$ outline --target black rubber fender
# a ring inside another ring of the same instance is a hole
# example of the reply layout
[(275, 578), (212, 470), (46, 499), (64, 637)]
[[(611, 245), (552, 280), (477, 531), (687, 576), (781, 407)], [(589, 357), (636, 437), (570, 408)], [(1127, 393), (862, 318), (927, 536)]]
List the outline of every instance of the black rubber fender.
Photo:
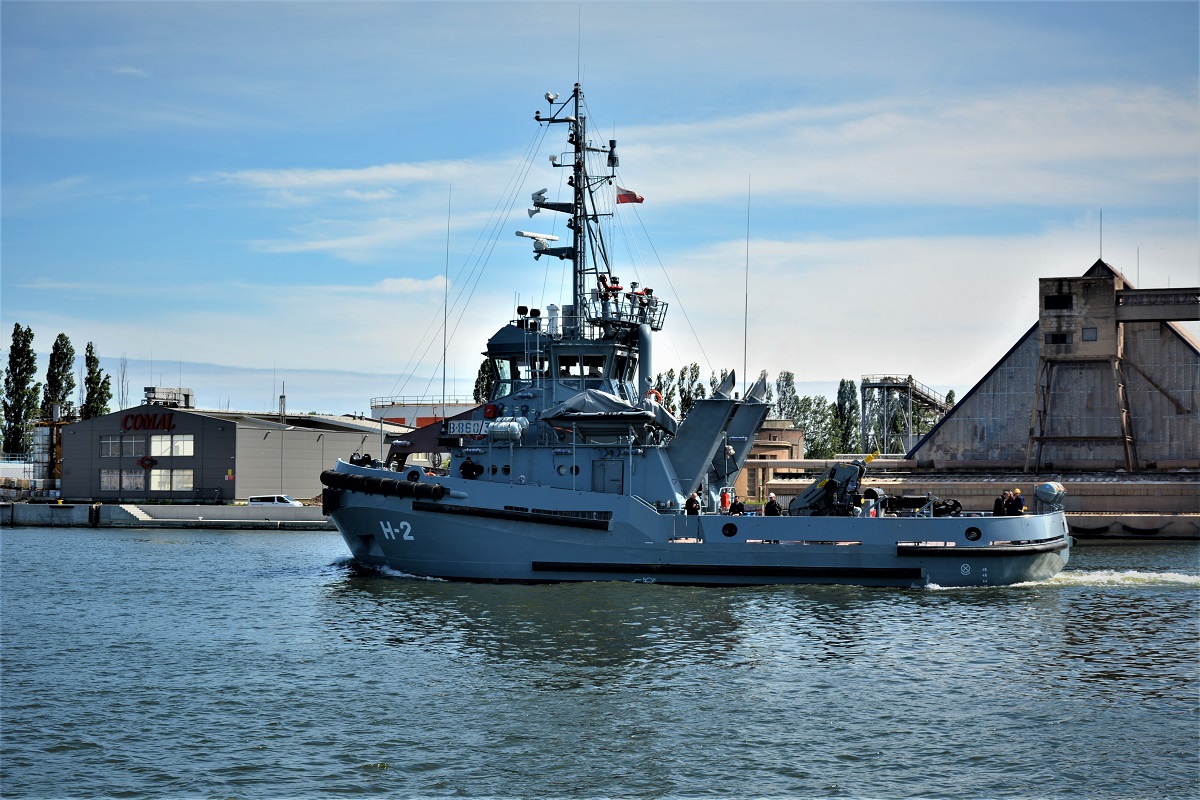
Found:
[(332, 489), (387, 496), (433, 500), (440, 500), (449, 492), (445, 487), (438, 484), (355, 474), (342, 473), (332, 470), (326, 470), (321, 473), (320, 478), (323, 485)]

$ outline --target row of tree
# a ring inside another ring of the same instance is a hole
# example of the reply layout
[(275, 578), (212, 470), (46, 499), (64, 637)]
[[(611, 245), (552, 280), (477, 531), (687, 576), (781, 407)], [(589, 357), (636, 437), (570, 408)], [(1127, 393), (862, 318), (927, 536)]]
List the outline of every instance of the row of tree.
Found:
[[(34, 335), (30, 327), (15, 323), (13, 330), (7, 365), (4, 376), (0, 423), (4, 453), (25, 454), (30, 449), (29, 425), (36, 420), (50, 418), (54, 405), (58, 406), (64, 418), (75, 416), (75, 405), (70, 398), (78, 386), (75, 376), (76, 360), (75, 349), (66, 334), (60, 333), (52, 346), (44, 384), (35, 380), (37, 372), (36, 355), (33, 345)], [(79, 394), (79, 417), (89, 419), (109, 413), (112, 396), (111, 379), (100, 367), (93, 343), (88, 341), (85, 351), (83, 376)]]

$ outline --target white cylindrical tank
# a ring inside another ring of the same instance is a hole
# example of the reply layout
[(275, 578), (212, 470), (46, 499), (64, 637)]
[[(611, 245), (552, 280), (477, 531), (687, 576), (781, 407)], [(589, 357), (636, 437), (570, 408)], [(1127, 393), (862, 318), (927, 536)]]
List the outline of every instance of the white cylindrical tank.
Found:
[(488, 433), (493, 441), (520, 441), (529, 425), (528, 419), (524, 417), (502, 417), (492, 422), (488, 429)]

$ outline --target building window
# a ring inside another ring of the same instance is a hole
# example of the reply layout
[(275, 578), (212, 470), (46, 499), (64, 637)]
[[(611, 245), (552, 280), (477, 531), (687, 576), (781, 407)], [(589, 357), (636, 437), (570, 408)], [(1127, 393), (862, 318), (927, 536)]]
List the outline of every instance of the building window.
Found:
[(145, 471), (140, 469), (125, 470), (111, 469), (101, 469), (100, 474), (100, 491), (144, 491), (145, 483)]
[(1073, 296), (1069, 294), (1057, 294), (1053, 295), (1046, 295), (1044, 301), (1046, 310), (1068, 310), (1072, 309)]
[(193, 489), (193, 469), (151, 469), (150, 474), (150, 491), (189, 491)]
[(1084, 327), (1082, 330), (1082, 341), (1098, 341), (1098, 328), (1094, 327)]
[(1049, 333), (1045, 334), (1045, 342), (1049, 345), (1064, 345), (1072, 343), (1072, 333), (1068, 332), (1061, 332), (1059, 333)]
[(194, 436), (190, 434), (178, 434), (176, 435), (152, 435), (151, 440), (151, 457), (182, 456), (194, 456)]
[(145, 437), (138, 435), (105, 435), (100, 437), (100, 457), (141, 457), (146, 455)]

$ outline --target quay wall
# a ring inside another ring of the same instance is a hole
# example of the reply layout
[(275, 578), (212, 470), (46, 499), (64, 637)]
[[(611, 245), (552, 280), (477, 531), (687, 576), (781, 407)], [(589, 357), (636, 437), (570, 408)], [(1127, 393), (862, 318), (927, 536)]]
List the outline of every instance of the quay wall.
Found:
[(239, 530), (319, 530), (336, 531), (335, 526), (322, 514), (319, 506), (294, 507), (189, 505), (122, 505), (71, 503), (0, 503), (0, 527), (27, 527), (193, 528)]

